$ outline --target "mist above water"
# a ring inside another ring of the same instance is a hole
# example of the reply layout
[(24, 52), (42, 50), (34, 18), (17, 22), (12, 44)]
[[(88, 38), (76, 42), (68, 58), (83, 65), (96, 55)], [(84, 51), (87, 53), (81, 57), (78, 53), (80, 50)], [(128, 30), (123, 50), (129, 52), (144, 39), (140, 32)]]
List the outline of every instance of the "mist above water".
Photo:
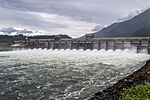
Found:
[(57, 50), (37, 49), (20, 50), (4, 52), (0, 52), (0, 98), (5, 99), (34, 99), (63, 99), (67, 100), (74, 99), (84, 99), (88, 98), (96, 92), (100, 91), (116, 82), (120, 79), (128, 75), (142, 67), (146, 60), (148, 60), (150, 57), (144, 49), (141, 53), (137, 54), (135, 50), (115, 50), (117, 51), (109, 50), (108, 51), (102, 50), (99, 51), (95, 50), (85, 50), (87, 51), (79, 50)]

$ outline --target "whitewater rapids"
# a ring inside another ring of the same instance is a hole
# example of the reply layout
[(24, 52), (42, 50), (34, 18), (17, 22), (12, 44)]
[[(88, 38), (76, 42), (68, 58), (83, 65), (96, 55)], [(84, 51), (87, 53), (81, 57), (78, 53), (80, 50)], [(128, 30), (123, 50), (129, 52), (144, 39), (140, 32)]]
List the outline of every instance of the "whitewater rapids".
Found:
[(24, 50), (19, 50), (3, 52), (0, 52), (0, 99), (9, 99), (13, 100), (20, 99), (32, 99), (41, 100), (56, 99), (61, 100), (59, 99), (66, 100), (78, 100), (86, 99), (93, 95), (97, 92), (107, 87), (112, 85), (120, 79), (132, 73), (140, 68), (144, 65), (145, 61), (149, 59), (150, 57), (144, 50), (141, 53), (137, 54), (135, 50), (115, 50), (117, 51), (109, 50), (108, 51), (102, 50), (99, 51), (95, 50), (85, 50), (87, 51), (81, 50), (58, 50), (36, 49), (32, 49), (34, 50), (28, 49), (29, 50), (22, 49)]

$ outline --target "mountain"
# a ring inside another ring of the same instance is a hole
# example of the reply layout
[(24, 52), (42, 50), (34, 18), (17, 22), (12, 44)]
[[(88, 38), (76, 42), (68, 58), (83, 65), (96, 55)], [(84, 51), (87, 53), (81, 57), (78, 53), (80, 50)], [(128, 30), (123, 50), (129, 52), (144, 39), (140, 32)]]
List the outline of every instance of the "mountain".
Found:
[(121, 22), (115, 23), (107, 27), (102, 29), (102, 30), (95, 33), (93, 33), (95, 38), (100, 37), (132, 37), (130, 36), (139, 37), (150, 36), (150, 9), (147, 9), (147, 10), (140, 14), (129, 20), (127, 20), (123, 22)]

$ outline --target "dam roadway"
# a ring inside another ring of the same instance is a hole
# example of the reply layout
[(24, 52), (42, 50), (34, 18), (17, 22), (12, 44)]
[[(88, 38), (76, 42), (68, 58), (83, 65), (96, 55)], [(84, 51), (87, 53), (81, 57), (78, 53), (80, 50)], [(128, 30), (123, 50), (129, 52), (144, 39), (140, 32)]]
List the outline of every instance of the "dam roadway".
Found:
[(58, 39), (29, 39), (27, 43), (28, 44), (27, 47), (30, 48), (39, 48), (56, 49), (82, 49), (86, 50), (87, 49), (92, 49), (90, 50), (96, 49), (98, 50), (103, 49), (107, 50), (110, 49), (114, 50), (119, 49), (123, 50), (124, 49), (130, 49), (135, 48), (137, 51), (138, 54), (142, 49), (146, 50), (150, 55), (150, 37), (120, 37), (104, 38), (99, 38), (83, 37), (85, 38), (71, 39), (66, 39), (62, 38)]

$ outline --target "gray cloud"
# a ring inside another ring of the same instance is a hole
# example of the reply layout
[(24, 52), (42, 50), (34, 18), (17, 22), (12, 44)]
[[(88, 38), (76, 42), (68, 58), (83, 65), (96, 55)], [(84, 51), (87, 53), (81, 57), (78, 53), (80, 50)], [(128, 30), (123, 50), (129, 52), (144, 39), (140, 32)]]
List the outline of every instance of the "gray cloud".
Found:
[(137, 11), (129, 13), (127, 16), (119, 18), (118, 19), (117, 21), (123, 21), (131, 19), (139, 14), (140, 13), (137, 9)]
[(13, 28), (14, 27), (10, 27), (8, 28), (2, 28), (1, 27), (0, 32), (2, 32), (10, 34), (13, 32), (17, 32), (19, 31)]
[(118, 15), (123, 14), (127, 14), (132, 11), (129, 10), (141, 9), (145, 4), (145, 6), (150, 4), (150, 2), (147, 0), (139, 1), (141, 0), (128, 0), (124, 1), (120, 0), (116, 0), (113, 2), (110, 0), (62, 0), (64, 1), (57, 0), (53, 1), (55, 0), (0, 0), (1, 4), (0, 2), (1, 7), (11, 9), (23, 11), (31, 11), (40, 12), (53, 13), (67, 16), (71, 16), (71, 17), (79, 20), (83, 20), (93, 22), (98, 22), (98, 23), (102, 21), (104, 17), (108, 19), (104, 22), (109, 22), (110, 20), (115, 19)]
[(32, 33), (34, 32), (26, 29), (22, 29), (24, 30), (18, 30), (19, 35), (20, 34)]
[(13, 27), (1, 27), (0, 30), (0, 32), (6, 34), (4, 35), (14, 33), (17, 35), (18, 34), (29, 34), (33, 33), (33, 31), (25, 29), (17, 29)]
[(112, 3), (112, 0), (0, 0), (0, 19), (1, 25), (10, 26), (22, 27), (40, 30), (49, 34), (58, 32), (59, 33), (67, 33), (72, 36), (81, 36), (86, 33), (93, 29), (93, 28), (99, 24), (103, 26), (108, 25), (112, 23), (123, 16), (130, 15), (125, 18), (122, 19), (125, 19), (130, 18), (134, 16), (134, 14), (129, 14), (129, 12), (133, 12), (137, 10), (142, 9), (145, 7), (149, 6), (150, 4), (149, 0), (114, 0)]
[(117, 21), (123, 21), (131, 19), (136, 16), (143, 12), (149, 8), (150, 8), (149, 6), (143, 9), (133, 11), (135, 12), (130, 12), (127, 16), (123, 17), (117, 19)]
[(105, 27), (104, 25), (99, 25), (95, 26), (92, 30), (93, 31), (99, 31)]

